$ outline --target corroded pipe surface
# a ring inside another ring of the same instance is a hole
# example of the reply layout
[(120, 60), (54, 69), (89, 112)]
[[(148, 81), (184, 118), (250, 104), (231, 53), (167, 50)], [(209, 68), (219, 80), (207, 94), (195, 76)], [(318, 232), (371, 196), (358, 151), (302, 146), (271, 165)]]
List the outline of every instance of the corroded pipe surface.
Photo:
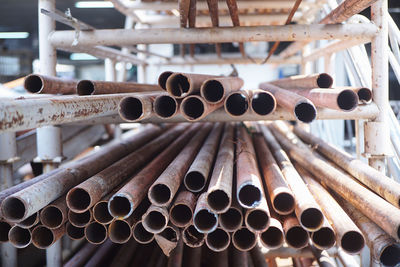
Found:
[(297, 218), (294, 216), (288, 215), (290, 216), (287, 216), (283, 217), (283, 228), (285, 236), (286, 243), (290, 246), (297, 249), (303, 248), (307, 246), (308, 245), (309, 237), (308, 233), (300, 224)]
[(206, 235), (197, 231), (197, 229), (193, 226), (195, 225), (190, 225), (183, 229), (182, 234), (182, 238), (185, 244), (190, 247), (193, 248), (197, 248), (202, 246), (205, 240)]
[(203, 98), (197, 95), (190, 95), (192, 96), (185, 97), (182, 101), (180, 107), (180, 113), (189, 121), (198, 121), (204, 118), (209, 114), (221, 107), (224, 104), (221, 102), (215, 104), (206, 102)]
[(233, 232), (239, 229), (243, 224), (243, 219), (242, 208), (239, 203), (238, 203), (235, 195), (234, 194), (231, 205), (227, 211), (223, 213), (219, 214), (219, 220), (220, 226), (229, 232)]
[(218, 215), (213, 212), (210, 208), (207, 202), (207, 192), (203, 192), (198, 199), (194, 214), (193, 221), (194, 227), (201, 233), (209, 233), (213, 231), (217, 228), (218, 224)]
[(221, 78), (215, 78), (209, 79), (203, 82), (200, 89), (200, 93), (203, 98), (209, 103), (215, 104), (220, 102), (224, 100), (228, 93), (233, 91), (237, 91), (243, 86), (244, 82), (241, 78), (237, 77), (225, 77)]
[(276, 249), (280, 248), (283, 244), (284, 240), (284, 237), (282, 225), (279, 220), (275, 219), (276, 218), (271, 217), (269, 226), (264, 232), (260, 233), (260, 240), (263, 245), (269, 249)]
[[(334, 246), (335, 244), (335, 236), (336, 234), (334, 230), (328, 221), (325, 219), (323, 224), (321, 228), (320, 229), (316, 231), (311, 233), (311, 239), (315, 247), (316, 247), (321, 250), (326, 250)], [(354, 241), (357, 242), (357, 240)]]
[(219, 76), (199, 74), (181, 73), (174, 73), (167, 78), (166, 85), (166, 89), (170, 95), (176, 98), (183, 98), (189, 95), (191, 95), (199, 92), (202, 84), (205, 80), (213, 78), (218, 78)]
[(276, 100), (273, 94), (267, 91), (258, 89), (256, 90), (249, 90), (248, 92), (250, 99), (250, 105), (249, 105), (252, 112), (262, 116), (265, 116), (275, 111), (277, 105)]
[(92, 244), (101, 244), (105, 242), (108, 236), (108, 231), (106, 226), (97, 222), (93, 221), (85, 227), (84, 231), (86, 240)]
[(11, 227), (8, 233), (8, 239), (9, 241), (14, 247), (19, 248), (24, 248), (28, 246), (32, 241), (32, 237), (30, 229), (23, 228), (15, 225), (16, 226)]
[(264, 190), (262, 190), (262, 195), (260, 203), (257, 207), (249, 209), (246, 210), (245, 217), (245, 224), (249, 230), (253, 232), (258, 233), (265, 231), (269, 226), (270, 220), (270, 214), (268, 205), (264, 194)]
[(85, 237), (85, 233), (84, 232), (85, 228), (83, 227), (77, 227), (73, 225), (69, 222), (67, 222), (66, 225), (66, 235), (70, 238), (74, 240), (80, 240), (84, 238)]
[(178, 114), (179, 112), (180, 101), (179, 101), (173, 97), (165, 93), (164, 94), (160, 94), (154, 99), (153, 106), (154, 111), (157, 116), (163, 119), (166, 119), (171, 118)]
[(169, 211), (170, 216), (170, 221), (176, 226), (181, 228), (185, 228), (187, 226), (192, 223), (193, 212), (196, 205), (197, 199), (196, 195), (189, 191), (182, 190), (177, 196)]
[(176, 248), (179, 250), (181, 245), (182, 246), (183, 246), (183, 242), (180, 237), (180, 233), (179, 229), (173, 226), (169, 225), (163, 230), (163, 231), (158, 234), (155, 235), (155, 239), (158, 245), (166, 256), (169, 257), (172, 251), (173, 252)]
[(132, 233), (133, 237), (138, 243), (143, 244), (147, 244), (151, 243), (154, 239), (154, 234), (149, 232), (143, 227), (142, 220), (137, 221), (132, 227)]
[(246, 91), (242, 90), (238, 91), (234, 91), (227, 95), (224, 101), (224, 106), (225, 112), (229, 114), (230, 116), (237, 117), (243, 115), (248, 111), (249, 107), (249, 97)]
[(53, 229), (58, 228), (66, 222), (68, 218), (68, 214), (65, 196), (62, 196), (49, 205), (42, 209), (40, 213), (40, 220), (43, 225), (49, 227), (47, 228)]
[(248, 251), (255, 247), (257, 242), (257, 235), (250, 231), (245, 227), (242, 227), (234, 232), (233, 231), (232, 238), (232, 242), (235, 248), (242, 251)]
[(65, 233), (65, 225), (62, 226), (56, 229), (50, 229), (42, 225), (40, 225), (35, 227), (32, 231), (32, 242), (34, 246), (40, 249), (44, 249), (49, 247), (62, 237)]
[(230, 244), (230, 234), (222, 228), (219, 227), (215, 230), (207, 234), (206, 241), (207, 247), (216, 252), (220, 252), (228, 248)]
[(153, 115), (153, 103), (155, 99), (160, 93), (149, 93), (147, 94), (138, 94), (130, 96), (124, 97), (120, 102), (118, 111), (122, 119), (129, 122), (134, 122), (142, 120), (147, 118)]
[(159, 91), (163, 90), (157, 85), (153, 84), (143, 84), (131, 82), (120, 82), (100, 81), (84, 80), (80, 80), (76, 85), (76, 93), (79, 95), (89, 95), (112, 94), (127, 93), (142, 92)]
[(68, 219), (70, 223), (76, 227), (84, 227), (86, 226), (92, 221), (93, 217), (92, 210), (88, 210), (82, 213), (77, 213), (70, 210), (68, 210)]
[(158, 81), (158, 85), (164, 90), (166, 90), (166, 85), (167, 79), (175, 72), (168, 71), (166, 71), (162, 73), (159, 76)]
[(301, 88), (305, 89), (320, 88), (329, 88), (331, 87), (333, 83), (333, 79), (329, 74), (325, 73), (315, 73), (317, 74), (305, 75), (298, 75), (269, 82), (270, 83), (279, 87), (286, 89)]
[(167, 226), (169, 220), (169, 216), (168, 211), (165, 207), (161, 207), (153, 205), (151, 205), (143, 216), (142, 219), (142, 224), (145, 229), (149, 232), (155, 234), (161, 233)]
[(75, 94), (75, 87), (78, 81), (73, 80), (69, 80), (53, 77), (42, 75), (35, 74), (31, 74), (26, 76), (24, 82), (24, 87), (27, 91), (31, 93), (44, 94)]
[(34, 226), (39, 223), (40, 219), (39, 212), (36, 212), (27, 218), (15, 224), (23, 228), (30, 228)]

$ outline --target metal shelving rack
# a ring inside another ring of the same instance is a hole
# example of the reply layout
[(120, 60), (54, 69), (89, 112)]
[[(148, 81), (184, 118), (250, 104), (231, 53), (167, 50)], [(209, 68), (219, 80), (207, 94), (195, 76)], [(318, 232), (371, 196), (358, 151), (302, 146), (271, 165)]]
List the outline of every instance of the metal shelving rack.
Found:
[[(291, 63), (300, 64), (304, 73), (311, 62), (321, 57), (325, 58), (325, 69), (329, 72), (331, 55), (356, 45), (371, 43), (371, 63), (373, 103), (360, 107), (353, 112), (347, 113), (333, 111), (327, 113), (321, 112), (319, 119), (331, 118), (352, 119), (357, 121), (356, 125), (363, 126), (363, 133), (359, 126), (356, 132), (359, 147), (364, 142), (364, 154), (368, 159), (370, 165), (382, 172), (386, 172), (385, 158), (391, 154), (388, 109), (388, 63), (389, 57), (387, 0), (365, 1), (358, 1), (357, 5), (363, 9), (371, 4), (371, 21), (361, 19), (356, 22), (326, 25), (322, 24), (311, 24), (306, 19), (321, 11), (324, 4), (336, 5), (336, 1), (303, 1), (306, 8), (297, 25), (279, 26), (251, 26), (208, 28), (143, 28), (144, 23), (150, 23), (151, 21), (136, 23), (136, 27), (132, 29), (133, 21), (142, 21), (136, 10), (166, 10), (177, 9), (177, 2), (134, 2), (126, 3), (119, 0), (112, 0), (116, 9), (127, 16), (126, 29), (95, 29), (71, 17), (56, 17), (55, 0), (39, 0), (39, 43), (40, 73), (44, 75), (56, 76), (56, 49), (78, 52), (85, 52), (100, 58), (107, 58), (115, 79), (115, 63), (119, 61), (132, 63), (139, 66), (142, 72), (146, 72), (146, 51), (136, 49), (137, 56), (130, 54), (135, 48), (131, 45), (161, 44), (174, 44), (271, 41), (296, 41), (292, 48), (299, 44), (302, 51), (302, 56), (283, 57), (291, 50), (286, 50), (279, 56), (273, 57), (269, 63)], [(42, 162), (45, 173), (58, 166), (63, 156), (62, 149), (61, 128), (57, 125), (37, 128), (37, 155), (36, 162)], [(15, 136), (13, 132), (18, 128), (11, 128), (0, 133), (0, 165), (4, 186), (12, 186), (12, 164), (17, 158)], [(209, 57), (189, 58), (162, 58), (158, 61), (151, 64), (180, 65), (207, 64), (228, 64), (232, 63), (255, 64), (247, 58), (235, 57), (225, 58)], [(241, 1), (239, 7), (267, 8), (282, 7), (291, 8), (293, 1)], [(47, 252), (47, 266), (61, 266), (61, 241), (57, 241)], [(16, 251), (8, 245), (3, 245), (3, 262), (8, 266), (16, 266)], [(323, 47), (312, 50), (305, 44), (309, 41), (338, 39)], [(244, 16), (241, 21), (250, 25), (255, 21), (267, 23), (270, 18), (262, 13), (254, 18)], [(64, 31), (56, 31), (55, 19), (71, 26), (76, 30)], [(154, 17), (152, 24), (162, 23), (169, 25), (173, 22)], [(93, 118), (90, 123), (106, 123), (103, 118), (97, 120)], [(117, 115), (109, 118), (110, 122), (119, 122)], [(198, 9), (205, 9), (205, 3), (200, 1)], [(283, 118), (292, 119), (290, 115), (283, 112)], [(80, 118), (75, 118), (64, 122), (77, 122)], [(106, 46), (114, 46), (125, 47), (120, 50)], [(49, 11), (51, 15), (42, 13), (42, 9)], [(266, 119), (280, 119), (278, 115)], [(348, 10), (339, 10), (339, 14), (347, 12)], [(18, 126), (25, 124), (23, 118)], [(43, 124), (53, 124), (50, 120)], [(343, 3), (355, 1), (344, 0)]]

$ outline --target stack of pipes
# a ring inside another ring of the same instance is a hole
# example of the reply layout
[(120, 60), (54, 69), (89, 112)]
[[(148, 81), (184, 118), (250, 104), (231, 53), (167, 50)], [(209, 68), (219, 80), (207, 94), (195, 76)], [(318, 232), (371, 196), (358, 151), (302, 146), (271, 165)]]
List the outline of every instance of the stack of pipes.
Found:
[(74, 239), (85, 239), (96, 246), (85, 245), (77, 254), (88, 251), (87, 261), (98, 261), (110, 251), (117, 251), (122, 255), (133, 255), (125, 251), (138, 251), (133, 258), (115, 257), (115, 261), (143, 261), (151, 255), (163, 262), (158, 266), (165, 266), (167, 261), (180, 262), (184, 257), (183, 248), (196, 255), (206, 247), (220, 257), (232, 257), (240, 251), (258, 251), (261, 246), (270, 250), (265, 256), (288, 247), (300, 252), (310, 246), (325, 251), (335, 246), (350, 254), (358, 254), (366, 243), (370, 248), (375, 259), (386, 265), (393, 266), (400, 262), (400, 248), (398, 244), (400, 229), (400, 214), (399, 205), (400, 185), (367, 165), (295, 126), (294, 132), (313, 148), (305, 144), (282, 121), (267, 125), (259, 123), (247, 129), (244, 125), (228, 123), (200, 123), (157, 126), (147, 125), (118, 141), (114, 141), (93, 154), (66, 164), (50, 172), (0, 192), (1, 211), (0, 238), (22, 248), (31, 244), (44, 250), (64, 235)]

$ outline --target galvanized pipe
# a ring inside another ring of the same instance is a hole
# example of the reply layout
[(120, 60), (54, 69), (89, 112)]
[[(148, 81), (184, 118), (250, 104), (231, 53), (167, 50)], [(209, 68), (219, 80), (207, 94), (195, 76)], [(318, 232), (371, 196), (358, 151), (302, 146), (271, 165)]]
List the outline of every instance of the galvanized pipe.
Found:
[(212, 251), (219, 252), (226, 250), (229, 247), (230, 243), (230, 235), (227, 231), (220, 227), (219, 227), (214, 230), (214, 231), (207, 234), (206, 239), (206, 243), (207, 245)]
[(198, 231), (194, 225), (190, 225), (183, 229), (182, 234), (182, 238), (185, 244), (190, 247), (193, 248), (197, 248), (202, 246), (205, 240), (206, 235), (205, 234)]
[(225, 128), (220, 145), (210, 180), (210, 181), (206, 195), (207, 202), (212, 211), (218, 214), (223, 213), (227, 211), (231, 205), (232, 199), (232, 191), (234, 164), (234, 126), (231, 124), (225, 124)]
[(34, 246), (40, 249), (45, 249), (51, 246), (65, 234), (65, 225), (62, 226), (56, 229), (50, 229), (42, 225), (40, 225), (35, 227), (32, 231), (32, 242)]
[(213, 212), (209, 206), (207, 202), (207, 193), (205, 192), (199, 196), (195, 210), (193, 218), (193, 222), (195, 229), (201, 233), (209, 233), (213, 231), (217, 228), (218, 224), (218, 215)]
[(301, 226), (298, 220), (295, 216), (290, 215), (282, 218), (283, 222), (283, 227), (286, 243), (290, 246), (294, 248), (299, 249), (306, 247), (308, 244), (309, 239), (309, 235), (307, 231)]
[(263, 245), (264, 246), (269, 249), (274, 250), (279, 248), (282, 247), (284, 240), (284, 235), (282, 225), (279, 220), (275, 219), (276, 218), (270, 217), (270, 222), (268, 227), (264, 232), (260, 233), (260, 240)]
[(239, 91), (235, 92), (237, 91), (232, 92), (226, 96), (224, 103), (224, 108), (226, 113), (233, 117), (236, 117), (244, 115), (248, 110), (249, 108), (249, 97), (246, 91), (242, 90)]
[(148, 197), (151, 202), (156, 205), (163, 206), (168, 206), (171, 202), (177, 192), (186, 172), (188, 170), (196, 155), (200, 149), (205, 139), (208, 135), (211, 130), (212, 124), (205, 124), (190, 140), (184, 148), (175, 158), (168, 166), (151, 186), (148, 193)]
[(323, 213), (299, 174), (292, 164), (287, 154), (282, 149), (278, 142), (269, 130), (265, 125), (261, 125), (261, 130), (276, 160), (279, 165), (286, 180), (293, 194), (295, 201), (295, 214), (302, 226), (309, 231), (315, 231), (319, 229), (323, 222)]
[(40, 220), (42, 224), (50, 229), (53, 229), (58, 228), (63, 225), (67, 221), (68, 217), (67, 205), (66, 204), (65, 196), (63, 196), (53, 202), (49, 205), (42, 209), (40, 213)]
[(213, 162), (216, 155), (222, 132), (224, 127), (222, 123), (216, 123), (213, 128), (197, 155), (189, 169), (186, 174), (183, 181), (186, 188), (188, 190), (196, 193), (201, 191), (206, 185)]
[(302, 89), (325, 88), (330, 88), (333, 83), (333, 77), (326, 73), (314, 73), (316, 74), (303, 75), (299, 75), (291, 76), (287, 78), (283, 78), (278, 80), (270, 81), (269, 83), (284, 89), (295, 89), (293, 88)]
[(162, 119), (166, 119), (171, 118), (178, 114), (179, 112), (180, 101), (177, 100), (171, 96), (165, 93), (166, 94), (161, 94), (157, 96), (154, 100), (153, 104), (154, 112), (156, 115)]
[(77, 227), (73, 225), (69, 222), (67, 222), (66, 225), (66, 235), (73, 240), (80, 240), (84, 238), (85, 236), (85, 228), (83, 227)]
[(35, 74), (31, 74), (26, 76), (24, 80), (24, 87), (27, 91), (31, 93), (44, 94), (61, 94), (65, 95), (70, 94), (75, 94), (75, 87), (78, 81), (72, 80), (68, 80), (50, 76)]
[(85, 212), (79, 213), (73, 212), (72, 210), (68, 210), (68, 219), (70, 223), (76, 227), (84, 227), (88, 225), (92, 220), (93, 218), (92, 214), (92, 210), (86, 210)]
[(8, 239), (9, 241), (14, 247), (19, 248), (24, 248), (28, 246), (32, 241), (32, 237), (30, 229), (23, 228), (15, 225), (16, 226), (11, 227), (11, 228), (8, 233)]
[[(95, 221), (93, 221), (84, 227), (84, 233), (86, 240), (92, 244), (96, 244), (96, 245), (104, 243), (108, 237), (108, 233), (107, 228), (106, 226)], [(115, 243), (111, 238), (110, 239)]]
[(261, 83), (259, 86), (261, 89), (266, 90), (272, 93), (275, 97), (277, 101), (278, 105), (287, 110), (294, 113), (296, 119), (306, 123), (312, 122), (317, 116), (317, 110), (313, 103), (308, 99), (295, 93), (288, 90), (283, 89), (279, 87), (269, 83)]
[(223, 101), (227, 94), (233, 91), (237, 91), (243, 86), (244, 82), (241, 78), (237, 77), (225, 77), (221, 78), (213, 78), (205, 80), (202, 84), (200, 90), (200, 95), (204, 98), (207, 103), (215, 104)]
[(196, 205), (197, 199), (196, 195), (189, 191), (183, 190), (177, 194), (176, 198), (169, 211), (169, 216), (171, 223), (180, 228), (184, 228), (192, 223), (193, 212)]
[(118, 112), (123, 120), (130, 122), (136, 122), (150, 117), (153, 113), (153, 103), (155, 99), (159, 94), (154, 92), (149, 93), (139, 94), (124, 97), (119, 103)]
[(243, 251), (248, 251), (255, 247), (257, 242), (257, 238), (256, 234), (255, 234), (247, 229), (247, 228), (244, 226), (232, 233), (232, 243), (236, 249)]
[(80, 80), (76, 85), (76, 93), (81, 96), (88, 95), (116, 94), (127, 93), (144, 92), (163, 91), (158, 85), (152, 84), (146, 84), (130, 82), (122, 82), (102, 81), (84, 80)]
[(154, 234), (149, 232), (143, 227), (142, 220), (137, 221), (132, 227), (132, 233), (133, 237), (138, 243), (143, 244), (147, 244), (151, 243), (154, 239)]
[[(181, 245), (183, 248), (183, 242), (180, 237), (180, 232), (178, 228), (168, 225), (163, 231), (155, 235), (155, 239), (158, 245), (166, 256), (169, 257), (169, 256), (173, 257), (174, 256), (170, 254), (172, 253), (177, 253), (175, 249), (180, 250), (181, 250)], [(183, 250), (182, 252), (179, 253), (183, 253)]]
[(258, 90), (249, 90), (247, 91), (250, 97), (250, 109), (252, 112), (257, 114), (261, 116), (265, 116), (275, 111), (277, 105), (275, 97), (270, 92), (262, 90), (256, 89)]
[(180, 112), (183, 116), (183, 117), (189, 121), (198, 121), (204, 118), (209, 114), (221, 107), (224, 103), (220, 102), (216, 104), (212, 104), (207, 102), (201, 97), (197, 95), (190, 95), (192, 96), (185, 97), (182, 101), (180, 107)]
[(200, 74), (182, 73), (174, 73), (170, 75), (166, 81), (166, 89), (169, 94), (175, 98), (180, 99), (185, 97), (200, 92), (200, 88), (205, 80), (214, 78), (218, 78), (220, 76)]

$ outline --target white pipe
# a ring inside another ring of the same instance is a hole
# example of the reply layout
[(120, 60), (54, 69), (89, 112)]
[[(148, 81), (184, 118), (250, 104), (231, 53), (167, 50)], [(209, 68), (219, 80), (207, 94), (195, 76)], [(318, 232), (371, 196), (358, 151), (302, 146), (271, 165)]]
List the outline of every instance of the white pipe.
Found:
[(400, 65), (398, 61), (396, 59), (392, 51), (389, 51), (388, 53), (388, 57), (390, 64), (397, 79), (400, 84)]
[[(108, 45), (116, 45), (123, 46), (137, 44), (160, 44), (164, 43), (168, 44), (173, 43), (177, 44), (192, 43), (213, 43), (236, 42), (273, 41), (323, 40), (340, 39), (344, 40), (351, 39), (362, 39), (371, 38), (375, 36), (377, 32), (376, 26), (371, 23), (362, 23), (355, 25), (351, 24), (319, 25), (295, 25), (273, 26), (231, 27), (186, 29), (182, 28), (173, 29), (169, 28), (161, 29), (136, 29), (132, 30), (124, 29), (109, 29), (81, 32), (77, 40), (79, 44), (85, 46)], [(55, 31), (49, 37), (50, 43), (57, 47), (70, 47), (76, 38), (75, 31)]]

